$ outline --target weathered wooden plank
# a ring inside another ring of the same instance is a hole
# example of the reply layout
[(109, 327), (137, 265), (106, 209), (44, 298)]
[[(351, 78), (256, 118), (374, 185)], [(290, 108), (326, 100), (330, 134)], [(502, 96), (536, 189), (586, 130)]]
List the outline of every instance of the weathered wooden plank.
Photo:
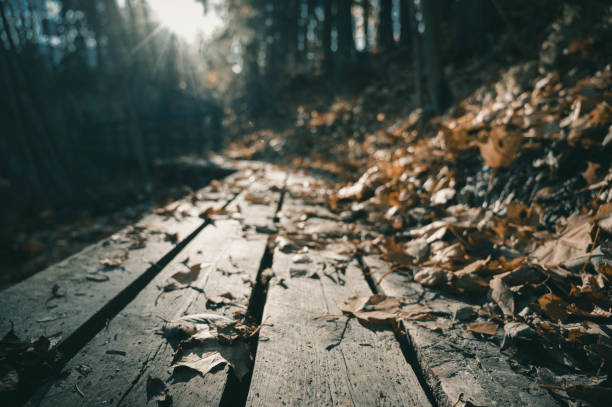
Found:
[[(114, 312), (113, 308), (126, 300), (120, 297), (137, 293), (139, 283), (145, 282), (159, 270), (154, 265), (164, 262), (184, 239), (196, 232), (203, 224), (203, 220), (198, 217), (199, 211), (210, 206), (223, 206), (233, 195), (226, 189), (215, 191), (209, 187), (198, 192), (204, 198), (193, 206), (187, 199), (179, 201), (181, 205), (175, 214), (167, 215), (150, 214), (135, 225), (125, 228), (111, 237), (88, 247), (80, 252), (16, 285), (3, 290), (0, 294), (0, 332), (7, 332), (13, 322), (17, 336), (23, 337), (52, 336), (54, 340), (60, 342), (63, 351), (69, 350), (84, 332), (90, 330), (94, 320), (98, 324)], [(126, 256), (119, 267), (107, 267), (99, 263), (105, 259), (113, 259)]]
[[(261, 331), (247, 406), (270, 406), (277, 405), (300, 406), (363, 406), (367, 405), (412, 406), (426, 406), (430, 404), (413, 371), (406, 361), (392, 332), (364, 327), (355, 320), (344, 317), (328, 317), (315, 320), (316, 316), (341, 313), (336, 304), (353, 295), (371, 295), (370, 290), (354, 260), (346, 269), (346, 274), (334, 276), (336, 263), (350, 260), (330, 251), (311, 250), (306, 254), (311, 262), (295, 264), (294, 255), (275, 251), (272, 268), (275, 276), (271, 281), (263, 316), (265, 323)], [(299, 214), (299, 203), (286, 196), (287, 201), (283, 206), (283, 214)], [(340, 227), (337, 223), (328, 220), (327, 230)], [(305, 220), (300, 230), (309, 231), (309, 221)], [(281, 218), (281, 224), (291, 224), (290, 220)]]
[[(66, 377), (38, 393), (31, 403), (44, 406), (109, 404), (125, 406), (155, 404), (155, 400), (147, 400), (147, 379), (152, 378), (163, 380), (172, 398), (174, 406), (219, 405), (228, 376), (228, 368), (202, 376), (196, 373), (185, 376), (174, 376), (170, 366), (175, 350), (167, 339), (157, 334), (164, 321), (178, 318), (185, 315), (209, 312), (206, 308), (206, 299), (230, 292), (236, 298), (233, 305), (214, 311), (230, 316), (237, 311), (245, 312), (252, 284), (255, 279), (268, 235), (256, 234), (243, 235), (243, 227), (237, 219), (217, 219), (196, 236), (185, 248), (152, 282), (70, 361), (66, 368)], [(200, 262), (204, 267), (191, 287), (163, 293), (160, 288), (175, 272), (188, 270), (186, 265), (192, 265)], [(257, 215), (263, 215), (261, 208), (257, 208), (242, 199), (243, 193), (233, 204), (241, 206), (243, 214), (248, 217), (252, 209)], [(265, 215), (272, 220), (276, 209), (276, 201), (272, 201)]]
[[(438, 332), (406, 320), (402, 324), (424, 375), (440, 406), (453, 406), (461, 393), (464, 400), (476, 405), (497, 406), (559, 406), (546, 390), (542, 389), (533, 381), (519, 373), (513, 371), (509, 363), (509, 358), (501, 353), (497, 345), (465, 335), (465, 331), (458, 322), (457, 327)], [(403, 297), (410, 301), (426, 304), (435, 312), (447, 315), (451, 320), (453, 310), (469, 305), (443, 294), (424, 289), (408, 275), (396, 272), (388, 275), (380, 282), (380, 289), (387, 295)], [(378, 281), (390, 267), (388, 263), (376, 256), (364, 257), (364, 264), (368, 266), (374, 280)]]

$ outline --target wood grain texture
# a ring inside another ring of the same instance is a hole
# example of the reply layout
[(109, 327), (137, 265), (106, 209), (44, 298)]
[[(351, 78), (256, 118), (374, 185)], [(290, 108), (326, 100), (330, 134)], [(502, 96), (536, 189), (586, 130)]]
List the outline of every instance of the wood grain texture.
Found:
[[(512, 370), (508, 357), (501, 353), (498, 346), (490, 342), (467, 335), (464, 327), (458, 322), (454, 328), (441, 332), (430, 330), (413, 322), (405, 321), (402, 325), (428, 383), (441, 406), (451, 406), (457, 401), (459, 394), (463, 393), (463, 400), (468, 401), (478, 406), (555, 406), (559, 405), (546, 390), (542, 389), (530, 378)], [(380, 282), (380, 289), (387, 295), (403, 297), (410, 302), (419, 302), (427, 305), (438, 314), (446, 314), (451, 320), (453, 311), (456, 307), (468, 305), (457, 299), (426, 289), (413, 281), (410, 275), (395, 272), (388, 275)], [(390, 264), (375, 256), (368, 256), (364, 260), (376, 282), (389, 269)]]
[[(392, 331), (367, 328), (355, 320), (343, 316), (314, 318), (323, 315), (340, 313), (336, 304), (353, 295), (372, 295), (355, 261), (351, 263), (341, 277), (332, 279), (338, 262), (346, 263), (348, 259), (334, 252), (311, 250), (306, 254), (312, 262), (307, 264), (294, 264), (293, 255), (278, 251), (274, 252), (273, 269), (275, 276), (271, 281), (263, 316), (265, 323), (261, 331), (252, 380), (246, 406), (430, 406), (429, 402), (410, 366), (406, 362)], [(307, 207), (289, 196), (282, 214), (300, 213), (299, 207), (307, 211)], [(328, 219), (325, 230), (338, 229), (340, 225)], [(281, 223), (286, 225), (298, 220), (281, 218)], [(308, 219), (300, 230), (309, 231)], [(322, 226), (318, 219), (317, 227)]]
[[(197, 203), (196, 207), (186, 204), (191, 210), (191, 214), (167, 216), (153, 214), (146, 216), (134, 226), (142, 229), (142, 235), (147, 239), (143, 248), (129, 248), (139, 238), (132, 227), (127, 227), (107, 239), (86, 248), (80, 252), (16, 285), (3, 290), (0, 294), (0, 332), (7, 333), (13, 321), (16, 334), (21, 337), (55, 336), (56, 340), (62, 341), (71, 336), (105, 306), (119, 295), (175, 247), (179, 243), (202, 225), (203, 221), (197, 216), (201, 207), (222, 206), (232, 195), (227, 191), (214, 192), (207, 188), (200, 192), (206, 200)], [(110, 268), (103, 266), (99, 261), (125, 255), (126, 251), (130, 252), (120, 267)], [(60, 297), (54, 297), (52, 293), (55, 284), (64, 295)], [(176, 234), (176, 240), (169, 237)]]
[[(228, 377), (228, 368), (202, 375), (196, 373), (184, 372), (175, 375), (170, 368), (175, 349), (159, 332), (164, 322), (186, 315), (212, 311), (206, 309), (206, 299), (230, 292), (236, 299), (235, 304), (213, 311), (230, 316), (237, 311), (244, 312), (249, 299), (252, 283), (255, 279), (268, 235), (258, 234), (243, 235), (243, 227), (238, 220), (221, 217), (198, 234), (170, 264), (78, 354), (66, 366), (66, 377), (40, 392), (31, 400), (31, 404), (44, 406), (109, 404), (126, 406), (156, 404), (147, 398), (147, 381), (149, 377), (163, 380), (173, 400), (173, 406), (218, 405)], [(174, 272), (187, 270), (187, 265), (200, 263), (204, 266), (192, 287), (163, 293), (160, 288)], [(261, 208), (254, 210), (257, 214), (272, 218), (276, 209), (276, 203), (274, 199), (264, 215)], [(253, 206), (239, 197), (235, 203), (241, 206), (244, 215), (248, 217)], [(75, 386), (86, 396), (81, 396)]]

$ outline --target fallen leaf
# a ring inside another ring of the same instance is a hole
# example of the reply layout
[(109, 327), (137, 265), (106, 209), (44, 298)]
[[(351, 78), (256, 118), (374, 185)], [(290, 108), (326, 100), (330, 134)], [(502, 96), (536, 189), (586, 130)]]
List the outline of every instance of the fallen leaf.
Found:
[(441, 269), (433, 267), (429, 267), (421, 270), (414, 275), (414, 280), (424, 286), (429, 287), (437, 287), (445, 285), (448, 281), (448, 273)]
[(551, 266), (560, 264), (566, 261), (586, 254), (587, 249), (591, 243), (591, 232), (592, 226), (587, 219), (581, 218), (579, 219), (574, 219), (564, 230), (559, 238), (549, 241), (536, 249), (532, 254), (540, 263)]
[(427, 306), (417, 304), (415, 305), (410, 305), (401, 309), (399, 313), (397, 318), (400, 320), (406, 320), (419, 321), (429, 319), (434, 319), (435, 317), (432, 313), (432, 309)]
[(512, 293), (501, 278), (492, 278), (489, 283), (491, 291), (491, 295), (492, 299), (496, 302), (501, 309), (505, 316), (510, 316), (514, 315), (515, 311), (515, 305), (514, 298)]
[(500, 127), (494, 127), (490, 132), (486, 143), (478, 143), (479, 148), (486, 165), (492, 168), (509, 167), (514, 161), (517, 154), (520, 150), (522, 142), (522, 135), (520, 131), (508, 131)]
[(395, 297), (390, 297), (380, 294), (376, 294), (369, 297), (361, 297), (357, 296), (351, 297), (343, 302), (338, 304), (338, 307), (343, 313), (351, 315), (357, 318), (362, 322), (371, 324), (388, 323), (396, 320), (402, 303), (401, 298)]
[(439, 318), (440, 319), (438, 319), (434, 321), (416, 321), (415, 323), (421, 326), (431, 330), (438, 331), (448, 330), (452, 328), (453, 327), (453, 323), (451, 321)]
[(393, 239), (385, 239), (381, 247), (384, 253), (384, 257), (395, 265), (403, 265), (412, 263), (412, 257), (405, 252), (404, 251), (401, 245), (396, 243)]
[(180, 205), (180, 202), (176, 202), (172, 203), (162, 208), (158, 208), (154, 210), (154, 213), (158, 215), (170, 215), (174, 213)]
[(161, 288), (165, 291), (172, 291), (177, 289), (181, 289), (189, 287), (192, 283), (198, 279), (200, 272), (202, 268), (202, 264), (197, 264), (190, 267), (189, 271), (185, 272), (177, 272), (167, 279), (165, 283)]
[(152, 400), (158, 403), (158, 407), (173, 405), (172, 404), (172, 397), (169, 392), (165, 384), (161, 379), (157, 378), (153, 378), (149, 376), (146, 384), (147, 402)]
[(204, 219), (209, 218), (216, 215), (224, 215), (228, 213), (225, 207), (217, 208), (210, 207), (200, 213), (199, 217)]
[(105, 267), (112, 268), (121, 266), (123, 262), (127, 259), (129, 255), (129, 251), (127, 250), (121, 255), (115, 256), (111, 258), (105, 258), (101, 260), (100, 259), (100, 264), (104, 265)]
[(296, 244), (284, 236), (277, 236), (274, 242), (276, 248), (284, 253), (289, 253), (298, 250), (299, 248)]
[(455, 197), (456, 193), (455, 189), (451, 188), (444, 188), (432, 194), (430, 201), (434, 205), (444, 205), (446, 204)]
[(548, 316), (555, 321), (564, 321), (569, 317), (568, 308), (568, 303), (553, 293), (548, 293), (538, 298), (538, 303), (543, 312)]
[(530, 210), (527, 206), (521, 203), (515, 202), (511, 202), (507, 207), (506, 215), (506, 219), (511, 223), (515, 225), (526, 225), (537, 226), (539, 223), (539, 217), (535, 212)]
[(178, 233), (165, 233), (164, 236), (164, 241), (168, 241), (174, 244), (176, 244), (178, 241)]
[(582, 172), (581, 173), (582, 178), (583, 177), (588, 184), (592, 184), (596, 182), (599, 178), (598, 174), (597, 176), (597, 171), (601, 168), (600, 164), (589, 161), (587, 163), (587, 169), (586, 169)]
[(271, 200), (269, 196), (263, 196), (255, 195), (250, 193), (246, 193), (248, 194), (245, 194), (244, 199), (249, 202), (259, 205), (266, 205), (270, 204)]
[(472, 322), (467, 324), (467, 330), (475, 333), (487, 335), (494, 335), (498, 332), (499, 324), (491, 322)]
[(222, 315), (207, 313), (186, 316), (163, 326), (163, 330), (165, 337), (174, 337), (178, 334), (189, 337), (182, 341), (174, 358), (172, 368), (185, 367), (196, 371), (204, 375), (219, 366), (230, 365), (239, 381), (249, 372), (251, 364), (250, 347), (245, 340), (258, 330), (240, 323)]

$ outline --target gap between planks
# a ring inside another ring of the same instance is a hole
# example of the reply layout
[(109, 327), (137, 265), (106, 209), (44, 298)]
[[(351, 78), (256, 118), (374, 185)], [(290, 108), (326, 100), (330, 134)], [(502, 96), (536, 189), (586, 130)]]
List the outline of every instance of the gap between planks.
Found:
[[(246, 406), (290, 405), (294, 406), (327, 405), (368, 405), (427, 406), (431, 405), (409, 364), (405, 360), (392, 331), (364, 327), (356, 320), (343, 317), (312, 319), (318, 315), (339, 313), (336, 304), (355, 294), (368, 295), (370, 290), (355, 262), (334, 252), (313, 249), (307, 252), (313, 262), (305, 266), (308, 275), (292, 275), (293, 255), (275, 251), (273, 261), (274, 277), (271, 282), (264, 311), (264, 321), (251, 384)], [(298, 199), (300, 185), (305, 181), (298, 177), (290, 179), (280, 221), (282, 233), (290, 233), (298, 220), (291, 217), (292, 212), (315, 210)], [(341, 233), (342, 224), (318, 217), (311, 223), (305, 222), (303, 233)], [(334, 267), (337, 261), (349, 263), (344, 276), (334, 280), (325, 276), (322, 269), (327, 266)], [(310, 273), (318, 273), (316, 278), (309, 278)]]
[[(216, 221), (213, 227), (207, 227), (190, 242), (179, 257), (189, 256), (189, 262), (203, 262), (211, 265), (194, 284), (198, 290), (186, 289), (165, 293), (155, 302), (159, 293), (156, 286), (161, 284), (182, 266), (178, 256), (125, 308), (111, 321), (106, 330), (102, 331), (71, 360), (66, 369), (68, 377), (41, 391), (35, 399), (41, 405), (88, 405), (94, 402), (121, 401), (122, 405), (146, 404), (146, 384), (148, 377), (167, 377), (171, 358), (174, 352), (166, 340), (154, 334), (152, 330), (159, 327), (160, 317), (168, 320), (187, 314), (205, 311), (206, 296), (219, 295), (229, 290), (240, 291), (242, 297), (250, 291), (242, 277), (252, 281), (268, 236), (251, 232), (258, 224), (272, 218), (276, 207), (250, 204), (240, 197), (231, 203), (231, 210), (236, 211), (240, 206), (243, 218), (239, 221), (234, 219)], [(206, 375), (205, 379), (200, 376), (191, 377), (189, 382), (174, 382), (171, 387), (175, 405), (189, 405), (196, 404), (215, 405), (219, 403), (228, 373), (228, 368)], [(237, 261), (241, 270), (247, 270), (241, 275), (234, 273), (226, 276), (218, 270), (233, 268)], [(111, 356), (107, 353), (109, 346), (120, 347), (128, 350), (125, 355)], [(78, 369), (82, 366), (92, 366), (92, 372), (85, 374)], [(86, 399), (74, 390), (78, 384)], [(254, 185), (255, 189), (266, 190), (266, 186)], [(126, 331), (134, 334), (126, 336)]]

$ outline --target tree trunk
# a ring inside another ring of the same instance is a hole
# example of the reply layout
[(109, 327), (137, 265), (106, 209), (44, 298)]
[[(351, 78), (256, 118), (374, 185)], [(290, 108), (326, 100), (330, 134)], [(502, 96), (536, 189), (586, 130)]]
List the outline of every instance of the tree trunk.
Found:
[(324, 12), (324, 18), (322, 34), (323, 60), (323, 71), (326, 77), (330, 77), (332, 73), (333, 62), (332, 59), (331, 38), (332, 26), (332, 0), (323, 0)]
[(422, 58), (421, 35), (418, 29), (418, 23), (416, 19), (416, 11), (414, 1), (409, 0), (409, 19), (412, 37), (414, 75), (415, 83), (414, 96), (415, 94), (415, 105), (419, 107), (423, 107), (422, 75)]
[(402, 48), (408, 48), (410, 45), (410, 40), (411, 22), (410, 24), (411, 14), (410, 9), (412, 0), (400, 0), (400, 14), (399, 18), (400, 22), (400, 37), (399, 41)]
[(342, 58), (347, 59), (351, 57), (353, 53), (354, 47), (353, 30), (351, 8), (352, 0), (337, 0), (337, 21), (338, 43), (338, 50), (339, 54)]
[(378, 44), (380, 48), (384, 51), (389, 51), (393, 46), (393, 37), (392, 14), (392, 0), (380, 0), (379, 18), (378, 25)]
[[(66, 172), (59, 161), (54, 147), (50, 139), (47, 123), (42, 107), (42, 103), (32, 80), (24, 68), (24, 64), (20, 60), (18, 51), (10, 31), (11, 31), (2, 1), (0, 4), (0, 19), (3, 25), (9, 47), (7, 54), (9, 61), (9, 71), (12, 67), (12, 72), (14, 80), (14, 85), (20, 92), (22, 87), (26, 90), (21, 95), (19, 103), (22, 110), (24, 119), (26, 118), (26, 107), (29, 107), (30, 116), (29, 120), (38, 133), (37, 143), (40, 148), (40, 156), (44, 157), (43, 164), (47, 166), (48, 174), (55, 183), (59, 190), (68, 194), (72, 194), (72, 187)], [(30, 103), (25, 102), (28, 98)], [(29, 135), (25, 134), (22, 136), (26, 137)]]
[(450, 90), (443, 74), (443, 69), (440, 52), (440, 33), (438, 13), (435, 0), (422, 0), (425, 29), (424, 37), (425, 41), (425, 58), (427, 66), (427, 72), (429, 92), (436, 112), (442, 112), (450, 105), (452, 97)]
[(370, 37), (370, 33), (369, 29), (370, 19), (371, 5), (369, 0), (362, 0), (362, 8), (363, 18), (364, 30), (363, 34), (364, 38), (364, 51), (367, 51), (369, 48)]

